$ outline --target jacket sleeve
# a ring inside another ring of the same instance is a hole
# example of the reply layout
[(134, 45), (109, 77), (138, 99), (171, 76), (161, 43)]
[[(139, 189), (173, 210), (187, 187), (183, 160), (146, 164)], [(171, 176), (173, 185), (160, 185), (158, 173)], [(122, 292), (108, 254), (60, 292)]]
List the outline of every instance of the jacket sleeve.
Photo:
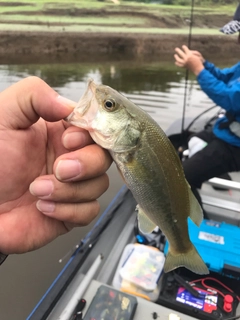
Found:
[(205, 60), (204, 65), (205, 69), (209, 71), (214, 77), (224, 82), (225, 83), (227, 83), (231, 78), (235, 72), (238, 67), (239, 69), (239, 63), (238, 63), (233, 66), (229, 68), (220, 69), (216, 67), (213, 63), (206, 61)]
[(204, 92), (218, 105), (223, 108), (227, 111), (231, 111), (238, 116), (240, 113), (240, 81), (235, 81), (230, 85), (228, 85), (222, 81), (218, 79), (206, 69), (203, 69), (197, 77), (198, 82)]

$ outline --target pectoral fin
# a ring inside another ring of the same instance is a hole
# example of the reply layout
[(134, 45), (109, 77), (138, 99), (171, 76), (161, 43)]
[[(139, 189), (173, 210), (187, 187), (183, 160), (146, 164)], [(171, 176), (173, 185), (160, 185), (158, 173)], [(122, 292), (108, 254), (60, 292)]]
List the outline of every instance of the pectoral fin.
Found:
[(143, 212), (142, 208), (138, 205), (137, 207), (138, 211), (138, 225), (141, 232), (146, 233), (150, 233), (156, 228), (156, 224), (149, 219), (147, 215)]
[(201, 207), (198, 201), (194, 195), (189, 186), (189, 191), (190, 209), (190, 217), (193, 222), (199, 227), (203, 219), (203, 212)]

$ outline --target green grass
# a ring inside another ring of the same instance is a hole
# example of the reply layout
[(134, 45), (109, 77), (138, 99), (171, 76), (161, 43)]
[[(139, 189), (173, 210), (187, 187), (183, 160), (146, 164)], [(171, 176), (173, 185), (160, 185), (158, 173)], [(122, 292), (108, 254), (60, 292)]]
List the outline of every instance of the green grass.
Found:
[[(92, 10), (97, 9), (105, 9), (111, 11), (112, 9), (121, 11), (122, 10), (140, 10), (138, 11), (146, 10), (150, 12), (158, 11), (159, 9), (165, 11), (170, 12), (173, 14), (180, 10), (180, 11), (184, 12), (185, 11), (189, 13), (191, 9), (191, 6), (170, 5), (154, 4), (150, 4), (134, 2), (126, 2), (120, 1), (119, 5), (114, 4), (111, 2), (104, 2), (93, 0), (78, 0), (74, 1), (60, 0), (35, 0), (37, 1), (26, 0), (18, 1), (18, 3), (30, 4), (27, 6), (1, 6), (1, 2), (8, 2), (5, 0), (0, 0), (0, 12), (34, 11), (43, 10), (47, 8), (61, 8), (74, 9), (75, 8)], [(235, 5), (221, 5), (217, 5), (195, 6), (194, 11), (197, 12), (210, 11), (213, 13), (224, 13), (231, 14), (235, 11), (236, 7)]]
[(118, 24), (133, 25), (142, 25), (145, 21), (145, 19), (143, 19), (136, 17), (132, 17), (130, 20), (129, 17), (125, 17), (123, 16), (117, 19), (110, 17), (107, 19), (103, 17), (98, 18), (94, 17), (86, 18), (88, 17), (66, 17), (62, 16), (58, 17), (54, 16), (45, 16), (39, 15), (35, 17), (22, 15), (14, 15), (10, 18), (5, 16), (0, 16), (0, 22), (5, 22), (10, 20), (15, 22), (16, 24), (20, 21), (28, 23), (33, 23), (33, 24), (37, 22), (48, 23), (60, 23), (86, 25), (90, 24), (93, 25), (99, 24), (100, 25), (114, 25)]
[[(122, 32), (131, 33), (140, 33), (163, 34), (184, 34), (189, 35), (189, 29), (187, 28), (178, 29), (172, 28), (174, 29), (164, 28), (136, 28), (120, 27), (108, 26), (110, 27), (102, 26), (92, 26), (82, 25), (72, 26), (74, 25), (68, 26), (49, 26), (51, 27), (43, 26), (32, 25), (16, 24), (0, 24), (0, 29), (3, 31), (7, 31), (42, 32), (90, 32), (88, 33), (95, 32), (114, 32), (118, 33)], [(199, 35), (219, 35), (219, 31), (215, 29), (210, 29), (194, 28), (192, 34)]]

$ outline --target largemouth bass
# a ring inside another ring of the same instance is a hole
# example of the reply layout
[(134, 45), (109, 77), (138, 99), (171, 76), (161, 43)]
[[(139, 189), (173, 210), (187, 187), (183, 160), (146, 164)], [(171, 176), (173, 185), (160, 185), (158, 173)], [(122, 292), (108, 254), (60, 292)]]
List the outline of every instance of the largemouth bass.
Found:
[(99, 145), (109, 151), (120, 172), (138, 204), (138, 220), (140, 230), (145, 233), (150, 233), (158, 225), (169, 241), (169, 248), (163, 271), (168, 272), (181, 266), (185, 267), (198, 274), (205, 274), (209, 272), (207, 267), (189, 239), (187, 219), (189, 217), (199, 226), (203, 217), (201, 207), (192, 192), (185, 178), (181, 162), (174, 148), (166, 135), (156, 122), (144, 111), (114, 89), (104, 85), (97, 85), (91, 80), (86, 91), (80, 100), (78, 105), (66, 119), (71, 124), (88, 130), (94, 141)]

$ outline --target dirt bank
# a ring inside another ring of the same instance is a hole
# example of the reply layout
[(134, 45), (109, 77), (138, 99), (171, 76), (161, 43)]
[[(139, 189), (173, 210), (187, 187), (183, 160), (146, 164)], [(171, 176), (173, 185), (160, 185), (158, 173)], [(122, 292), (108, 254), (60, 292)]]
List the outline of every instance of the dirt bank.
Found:
[[(175, 47), (188, 43), (188, 35), (184, 35), (189, 29), (190, 7), (179, 7), (177, 11), (174, 6), (133, 6), (127, 3), (117, 6), (112, 3), (103, 2), (101, 8), (97, 2), (92, 1), (89, 8), (82, 7), (79, 1), (71, 2), (62, 0), (61, 2), (56, 1), (52, 2), (48, 1), (41, 6), (38, 2), (32, 3), (26, 1), (12, 2), (2, 1), (0, 11), (0, 62), (8, 61), (19, 62), (19, 60), (30, 61), (40, 61), (44, 59), (50, 60), (57, 56), (69, 61), (73, 58), (84, 60), (99, 59), (112, 57), (116, 59), (131, 58), (149, 58), (163, 56), (172, 56)], [(195, 7), (193, 21), (193, 30), (198, 29), (197, 35), (192, 35), (191, 47), (202, 51), (205, 56), (217, 55), (220, 59), (222, 56), (235, 57), (240, 48), (236, 43), (236, 36), (227, 36), (216, 33), (219, 28), (232, 19), (232, 14), (224, 8), (217, 11), (210, 7)], [(18, 3), (18, 7), (13, 10), (12, 6)], [(182, 34), (173, 34), (175, 29), (177, 33), (182, 30)], [(214, 33), (218, 35), (209, 35)]]
[[(160, 34), (162, 35), (132, 33), (127, 34), (105, 33), (52, 33), (30, 32), (26, 33), (16, 32), (0, 32), (0, 58), (2, 63), (12, 59), (16, 62), (20, 59), (24, 59), (50, 57), (57, 55), (62, 56), (74, 56), (85, 60), (98, 57), (99, 58), (106, 56), (112, 56), (117, 59), (125, 56), (129, 57), (144, 58), (153, 56), (172, 55), (175, 47), (183, 44), (187, 44), (188, 36), (184, 35), (174, 35)], [(206, 57), (214, 55), (221, 57), (225, 56), (234, 57), (239, 54), (239, 47), (235, 36), (228, 36), (222, 35), (216, 36), (206, 35), (193, 35), (191, 43), (193, 48), (200, 50)]]

